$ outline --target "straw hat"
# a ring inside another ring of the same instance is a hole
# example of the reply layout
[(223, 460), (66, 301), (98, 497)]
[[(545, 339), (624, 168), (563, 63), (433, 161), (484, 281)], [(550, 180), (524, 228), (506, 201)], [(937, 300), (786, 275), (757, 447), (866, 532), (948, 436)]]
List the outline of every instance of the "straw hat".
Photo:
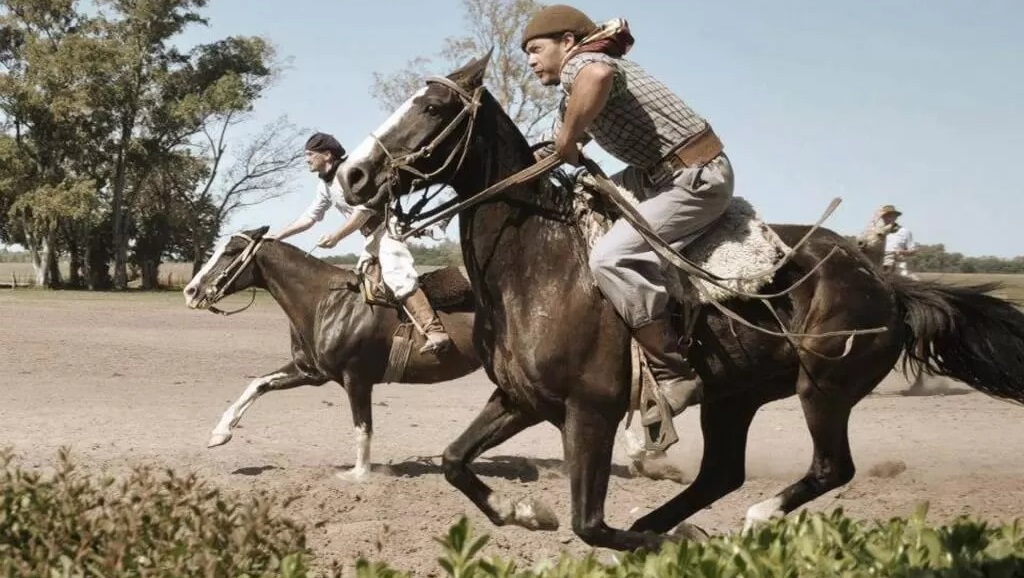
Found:
[(898, 217), (903, 214), (895, 208), (894, 205), (888, 204), (880, 208), (878, 213), (881, 217), (889, 214), (893, 214)]

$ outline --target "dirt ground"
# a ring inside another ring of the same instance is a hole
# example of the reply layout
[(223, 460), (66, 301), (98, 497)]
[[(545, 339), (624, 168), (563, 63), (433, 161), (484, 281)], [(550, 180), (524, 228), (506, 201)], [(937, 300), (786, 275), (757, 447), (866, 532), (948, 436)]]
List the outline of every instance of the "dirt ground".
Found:
[[(568, 482), (561, 472), (561, 441), (553, 426), (539, 425), (483, 456), (477, 469), (493, 487), (516, 495), (533, 494), (553, 506), (562, 524), (556, 532), (534, 533), (518, 528), (495, 528), (443, 478), (436, 455), (468, 424), (493, 388), (481, 372), (453, 382), (429, 386), (379, 385), (375, 393), (374, 472), (366, 482), (341, 481), (335, 474), (354, 462), (354, 438), (345, 394), (336, 384), (271, 393), (256, 402), (225, 447), (206, 449), (209, 433), (224, 410), (254, 377), (274, 370), (288, 360), (288, 323), (273, 301), (263, 295), (252, 310), (229, 318), (187, 310), (179, 294), (122, 295), (62, 294), (10, 289), (0, 294), (0, 446), (12, 446), (25, 465), (47, 467), (61, 445), (70, 445), (82, 465), (114, 474), (140, 462), (196, 473), (240, 493), (263, 489), (300, 497), (287, 508), (291, 515), (309, 524), (311, 543), (321, 562), (336, 559), (350, 564), (362, 554), (423, 575), (437, 574), (434, 540), (464, 513), (493, 540), (484, 553), (511, 556), (525, 566), (557, 557), (561, 551), (589, 551), (570, 531)], [(1016, 452), (1024, 445), (1023, 408), (996, 401), (952, 383), (932, 383), (931, 396), (902, 396), (907, 383), (895, 374), (854, 410), (851, 437), (859, 472), (853, 483), (816, 501), (809, 507), (829, 510), (838, 506), (854, 517), (883, 519), (909, 514), (920, 501), (931, 501), (931, 520), (940, 522), (965, 513), (1001, 520), (1017, 517), (1024, 500), (1024, 463)], [(792, 398), (765, 407), (755, 419), (748, 452), (748, 484), (690, 520), (713, 533), (740, 529), (745, 510), (801, 476), (810, 461), (810, 442), (798, 404)], [(620, 443), (606, 509), (609, 523), (622, 527), (682, 489), (677, 482), (632, 478)], [(682, 440), (668, 455), (687, 476), (694, 474), (702, 446), (695, 411), (676, 420)]]

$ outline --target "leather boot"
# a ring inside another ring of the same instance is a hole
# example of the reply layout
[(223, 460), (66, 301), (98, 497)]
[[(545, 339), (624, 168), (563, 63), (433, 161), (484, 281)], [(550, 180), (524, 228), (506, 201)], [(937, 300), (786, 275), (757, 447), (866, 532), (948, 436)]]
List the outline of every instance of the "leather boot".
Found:
[(417, 288), (415, 292), (405, 299), (403, 304), (407, 312), (424, 335), (426, 339), (426, 344), (419, 349), (420, 353), (441, 352), (448, 348), (451, 341), (442, 324), (439, 317), (433, 309), (422, 289)]
[[(662, 395), (670, 407), (672, 415), (676, 416), (687, 407), (700, 402), (703, 394), (702, 383), (690, 365), (686, 356), (688, 345), (682, 343), (675, 329), (667, 318), (651, 323), (633, 331), (633, 336), (641, 346), (646, 356), (650, 370), (657, 382)], [(656, 421), (659, 414), (655, 406), (644, 415), (645, 421)]]

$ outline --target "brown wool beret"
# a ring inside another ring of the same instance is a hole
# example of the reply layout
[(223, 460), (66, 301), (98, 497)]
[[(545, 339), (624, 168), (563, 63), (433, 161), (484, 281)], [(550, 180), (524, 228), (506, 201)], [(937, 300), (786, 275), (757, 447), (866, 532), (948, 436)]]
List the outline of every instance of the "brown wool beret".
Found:
[(525, 52), (527, 43), (534, 38), (553, 36), (565, 32), (572, 32), (580, 40), (597, 29), (597, 25), (585, 14), (581, 11), (568, 5), (557, 4), (542, 8), (530, 19), (524, 30), (521, 42), (521, 48)]

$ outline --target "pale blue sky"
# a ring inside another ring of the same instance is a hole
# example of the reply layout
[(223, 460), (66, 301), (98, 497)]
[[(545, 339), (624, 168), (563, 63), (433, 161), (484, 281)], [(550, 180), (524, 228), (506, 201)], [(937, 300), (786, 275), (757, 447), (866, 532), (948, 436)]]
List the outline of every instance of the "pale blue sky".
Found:
[[(834, 195), (845, 201), (826, 225), (847, 235), (859, 232), (877, 206), (891, 202), (904, 212), (903, 222), (921, 243), (945, 243), (948, 249), (975, 255), (1024, 255), (1021, 225), (1024, 191), (1016, 166), (1024, 150), (1024, 2), (1017, 0), (893, 0), (889, 1), (739, 0), (669, 2), (590, 0), (575, 3), (595, 20), (627, 17), (637, 40), (630, 56), (675, 89), (689, 104), (712, 121), (734, 164), (738, 189), (770, 222), (814, 222)], [(458, 0), (397, 0), (370, 2), (307, 0), (215, 0), (207, 11), (211, 26), (191, 31), (182, 42), (192, 43), (235, 34), (266, 34), (293, 63), (290, 70), (256, 107), (261, 122), (287, 113), (296, 124), (335, 134), (351, 150), (388, 115), (369, 94), (373, 71), (391, 72), (416, 56), (433, 54), (445, 36), (458, 33), (463, 24)], [(314, 177), (305, 172), (289, 197), (238, 214), (229, 229), (267, 224), (279, 229), (307, 207), (315, 188)], [(318, 227), (292, 240), (309, 248), (317, 237), (342, 223), (335, 211)], [(362, 240), (356, 236), (319, 256), (359, 250)]]

